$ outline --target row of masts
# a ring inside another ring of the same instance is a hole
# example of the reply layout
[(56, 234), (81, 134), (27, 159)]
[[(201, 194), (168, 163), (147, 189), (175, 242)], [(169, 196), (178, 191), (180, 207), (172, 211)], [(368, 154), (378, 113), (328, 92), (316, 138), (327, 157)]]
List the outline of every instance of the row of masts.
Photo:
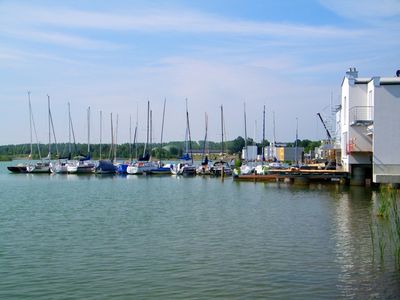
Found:
[[(50, 97), (48, 94), (48, 124), (49, 130), (48, 134), (49, 146), (48, 158), (51, 159), (51, 154), (52, 134), (53, 136), (57, 155), (59, 158), (59, 152), (54, 127), (53, 119), (50, 106)], [(109, 159), (113, 160), (116, 159), (117, 153), (118, 121), (119, 123), (118, 114), (116, 120), (116, 127), (114, 131), (113, 113), (110, 114), (111, 126), (111, 145), (109, 155)], [(152, 143), (152, 112), (150, 108), (150, 101), (147, 102), (147, 126), (146, 143), (144, 146), (142, 159), (148, 158), (148, 149), (149, 143)], [(191, 149), (192, 149), (191, 141), (190, 122), (188, 108), (188, 103), (186, 98), (186, 122), (185, 147), (185, 152), (192, 157)], [(76, 149), (75, 136), (71, 114), (70, 104), (68, 101), (68, 151), (70, 156), (72, 152), (72, 145), (71, 136)], [(33, 117), (30, 95), (28, 91), (30, 121), (30, 157), (33, 152), (33, 132), (38, 142), (36, 127)], [(224, 124), (223, 105), (220, 106), (221, 122), (221, 152), (225, 153), (224, 144)], [(90, 156), (90, 105), (87, 110), (87, 155)], [(244, 122), (245, 146), (246, 152), (245, 160), (248, 161), (247, 145), (248, 141), (247, 132), (247, 126), (246, 105), (244, 102)], [(160, 161), (163, 144), (163, 139), (166, 103), (166, 99), (164, 99), (160, 143)], [(265, 161), (265, 104), (263, 110), (262, 152), (262, 161)], [(208, 124), (208, 116), (205, 112), (205, 131), (202, 160), (204, 160), (207, 146)], [(130, 115), (129, 121), (130, 125), (129, 130), (129, 150), (130, 160), (133, 160), (132, 141), (132, 119)], [(102, 160), (102, 148), (103, 114), (100, 110), (100, 141), (99, 156)], [(134, 132), (133, 146), (136, 144), (137, 138), (138, 123), (137, 120)], [(298, 129), (298, 120), (296, 117), (296, 149), (297, 151)], [(273, 126), (273, 145), (275, 145), (275, 126)], [(37, 142), (38, 153), (41, 158), (39, 143)], [(273, 122), (275, 125), (275, 116), (273, 113)], [(137, 147), (136, 149), (136, 158), (137, 156)]]

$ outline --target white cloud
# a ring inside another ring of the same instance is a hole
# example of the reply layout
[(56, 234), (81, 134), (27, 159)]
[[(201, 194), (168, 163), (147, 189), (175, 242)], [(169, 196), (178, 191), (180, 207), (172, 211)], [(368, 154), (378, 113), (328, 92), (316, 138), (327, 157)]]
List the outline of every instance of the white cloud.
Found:
[[(137, 102), (140, 101), (141, 141), (144, 133), (145, 100), (150, 99), (154, 110), (154, 138), (158, 139), (163, 98), (167, 97), (167, 111), (165, 133), (165, 140), (184, 139), (185, 110), (184, 99), (189, 99), (193, 139), (201, 139), (204, 134), (204, 111), (209, 113), (210, 140), (220, 140), (219, 105), (224, 104), (228, 140), (243, 134), (243, 101), (247, 103), (249, 119), (257, 119), (260, 129), (262, 105), (266, 104), (269, 117), (267, 135), (271, 136), (271, 111), (277, 112), (277, 138), (282, 141), (294, 139), (295, 118), (299, 116), (303, 137), (314, 138), (315, 111), (329, 103), (331, 90), (339, 87), (342, 74), (348, 67), (354, 66), (371, 77), (387, 70), (387, 65), (396, 59), (399, 42), (397, 30), (373, 26), (363, 29), (328, 26), (324, 27), (298, 24), (239, 20), (211, 14), (186, 10), (103, 12), (97, 12), (47, 7), (25, 6), (21, 4), (0, 4), (0, 33), (5, 43), (0, 49), (0, 61), (3, 71), (2, 90), (10, 94), (10, 99), (25, 99), (24, 91), (29, 88), (37, 100), (37, 107), (42, 108), (47, 92), (54, 100), (54, 111), (59, 140), (66, 140), (65, 124), (66, 100), (73, 102), (74, 117), (82, 143), (85, 136), (84, 109), (91, 104), (93, 113), (93, 132), (98, 133), (98, 111), (102, 108), (104, 119), (112, 111), (120, 114), (120, 141), (127, 141), (129, 113), (135, 116)], [(6, 105), (4, 114), (15, 115), (26, 107)], [(165, 50), (158, 42), (159, 35), (171, 34), (171, 40)], [(2, 139), (23, 138), (26, 128), (17, 129), (18, 123), (13, 134)], [(146, 35), (146, 42), (133, 45), (137, 40), (136, 32)], [(101, 52), (119, 48), (121, 39), (126, 45), (119, 51)], [(46, 124), (41, 125), (44, 141)], [(189, 43), (176, 47), (183, 39)], [(70, 48), (87, 50), (73, 52)]]
[[(15, 5), (3, 5), (0, 9), (3, 19), (17, 24), (26, 23), (36, 26), (47, 25), (63, 28), (73, 28), (126, 31), (157, 32), (163, 32), (167, 31), (174, 32), (218, 33), (229, 34), (274, 36), (281, 37), (306, 37), (310, 38), (345, 37), (352, 37), (367, 34), (363, 31), (337, 28), (330, 26), (313, 26), (298, 24), (250, 21), (237, 19), (230, 19), (215, 15), (187, 10), (132, 10), (124, 13), (106, 12), (93, 12), (60, 8), (52, 8)], [(23, 11), (23, 14), (17, 13)]]
[(359, 19), (367, 22), (372, 20), (393, 17), (400, 16), (400, 0), (382, 0), (378, 1), (374, 0), (352, 1), (346, 0), (320, 0), (320, 3), (338, 14), (345, 17), (352, 19)]
[(74, 48), (93, 50), (96, 49), (108, 50), (115, 49), (121, 47), (115, 44), (107, 42), (86, 38), (76, 35), (68, 34), (57, 32), (53, 32), (41, 30), (23, 29), (5, 29), (1, 31), (0, 30), (0, 34), (13, 38), (40, 42), (48, 44), (52, 44)]

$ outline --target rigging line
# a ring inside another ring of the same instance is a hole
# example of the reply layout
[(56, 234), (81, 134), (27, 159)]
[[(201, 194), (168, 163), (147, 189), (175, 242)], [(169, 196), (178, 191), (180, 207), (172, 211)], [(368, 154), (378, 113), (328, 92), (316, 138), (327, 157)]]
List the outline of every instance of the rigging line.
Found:
[(88, 151), (88, 156), (90, 156), (90, 105), (87, 110), (87, 114), (88, 130), (88, 148), (87, 151), (88, 149), (87, 153)]
[(162, 125), (161, 131), (160, 146), (160, 156), (159, 154), (160, 164), (161, 164), (162, 153), (163, 141), (164, 122), (165, 117), (166, 101), (166, 97), (164, 100), (163, 110)]
[(131, 115), (129, 115), (129, 126), (130, 124), (129, 129), (129, 160), (132, 161), (132, 126)]
[(101, 109), (99, 113), (100, 115), (100, 138), (99, 153), (99, 158), (101, 161), (102, 155), (102, 111)]
[[(138, 152), (138, 148), (136, 144), (137, 136), (137, 125), (136, 123), (134, 134), (134, 141), (133, 141), (135, 149), (135, 155), (137, 159)], [(134, 159), (131, 159), (131, 163), (132, 161)]]
[(223, 107), (221, 104), (220, 108), (221, 120), (221, 153), (223, 157), (224, 151), (224, 129), (223, 112)]
[(74, 148), (75, 154), (78, 154), (76, 142), (74, 130), (73, 125), (71, 114), (69, 111), (69, 118), (71, 129), (74, 145)]
[(30, 118), (30, 153), (29, 157), (31, 158), (33, 153), (33, 146), (32, 142), (33, 144), (32, 131), (32, 110), (31, 106), (30, 93), (32, 92), (28, 91), (29, 110)]
[(111, 160), (112, 152), (113, 154), (114, 141), (114, 137), (113, 122), (112, 113), (110, 113), (111, 129), (111, 146), (109, 150), (109, 152), (108, 159)]
[(244, 123), (245, 131), (245, 155), (246, 153), (245, 158), (246, 162), (248, 161), (248, 157), (247, 144), (247, 125), (246, 108), (246, 103), (244, 103), (244, 121), (245, 125)]
[(53, 133), (54, 141), (56, 149), (56, 153), (59, 158), (60, 155), (58, 145), (56, 137), (54, 125), (51, 111), (50, 106), (49, 107), (49, 115), (52, 131)]
[(39, 142), (37, 134), (36, 127), (33, 114), (32, 109), (31, 110), (31, 115), (33, 127), (36, 140), (37, 147), (38, 151), (38, 154), (41, 161), (42, 159), (40, 148)]
[[(69, 120), (68, 125), (68, 142), (69, 140), (68, 147), (68, 155), (70, 159), (71, 153), (71, 125)], [(70, 104), (68, 101), (68, 114), (70, 118)]]
[(114, 160), (117, 161), (117, 153), (118, 139), (117, 141), (118, 137), (118, 133), (119, 121), (119, 115), (117, 114), (116, 122), (115, 135), (114, 152)]
[(47, 95), (48, 99), (48, 131), (48, 157), (49, 161), (51, 157), (51, 126), (50, 109), (50, 97), (51, 96)]
[(188, 106), (187, 99), (186, 100), (186, 107), (187, 123), (187, 129), (189, 140), (190, 153), (192, 164), (193, 162), (192, 145), (190, 129), (189, 116), (188, 110)]

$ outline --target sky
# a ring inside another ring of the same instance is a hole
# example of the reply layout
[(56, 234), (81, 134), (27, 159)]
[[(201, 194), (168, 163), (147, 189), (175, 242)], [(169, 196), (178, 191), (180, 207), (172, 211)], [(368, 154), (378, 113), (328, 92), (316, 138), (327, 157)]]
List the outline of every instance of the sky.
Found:
[[(184, 140), (186, 128), (185, 98), (188, 104), (192, 140), (203, 140), (205, 133), (205, 113), (208, 113), (208, 140), (221, 141), (221, 104), (224, 112), (225, 139), (231, 140), (245, 135), (244, 106), (247, 118), (247, 136), (260, 142), (262, 135), (264, 105), (266, 110), (265, 116), (266, 138), (272, 141), (275, 129), (276, 142), (295, 141), (297, 125), (299, 139), (325, 139), (326, 134), (317, 115), (319, 111), (328, 123), (332, 121), (331, 109), (339, 103), (341, 82), (348, 67), (357, 67), (360, 77), (393, 76), (400, 67), (400, 0), (362, 1), (334, 0), (294, 0), (288, 1), (250, 0), (89, 1), (0, 1), (0, 77), (1, 125), (0, 145), (26, 143), (30, 141), (28, 91), (31, 92), (32, 109), (39, 141), (46, 144), (48, 139), (47, 94), (50, 98), (55, 133), (58, 142), (68, 142), (68, 101), (71, 106), (71, 115), (77, 142), (87, 143), (87, 107), (91, 107), (90, 130), (90, 143), (111, 142), (110, 116), (112, 112), (115, 128), (118, 114), (117, 143), (130, 142), (130, 132), (138, 123), (138, 142), (146, 141), (147, 100), (152, 106), (153, 142), (160, 142), (163, 105), (166, 98), (166, 108), (163, 141)], [(100, 132), (100, 111), (102, 111), (102, 129)]]

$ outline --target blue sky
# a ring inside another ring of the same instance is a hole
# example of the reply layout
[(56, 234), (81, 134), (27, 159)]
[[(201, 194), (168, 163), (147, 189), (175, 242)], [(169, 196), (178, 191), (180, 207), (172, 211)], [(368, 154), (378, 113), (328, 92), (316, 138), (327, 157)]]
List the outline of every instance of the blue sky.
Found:
[(328, 120), (330, 102), (338, 103), (342, 77), (349, 67), (357, 67), (361, 76), (393, 76), (400, 67), (400, 0), (364, 1), (320, 0), (299, 1), (241, 1), (237, 0), (199, 1), (4, 1), (0, 2), (0, 95), (2, 110), (0, 144), (29, 142), (29, 127), (27, 91), (31, 91), (32, 105), (40, 142), (47, 142), (47, 93), (51, 98), (53, 118), (58, 141), (67, 141), (67, 101), (71, 102), (72, 116), (77, 138), (81, 143), (86, 141), (86, 107), (91, 106), (91, 142), (99, 142), (99, 110), (103, 111), (103, 141), (110, 141), (110, 113), (119, 116), (118, 142), (129, 141), (129, 115), (135, 124), (138, 114), (139, 140), (145, 141), (146, 102), (150, 100), (153, 112), (153, 135), (155, 142), (160, 140), (163, 99), (167, 99), (164, 140), (183, 140), (185, 132), (185, 98), (188, 98), (192, 136), (195, 141), (204, 137), (204, 113), (209, 114), (209, 139), (220, 141), (220, 105), (224, 106), (226, 133), (228, 139), (244, 136), (243, 103), (246, 102), (248, 135), (260, 141), (262, 134), (262, 108), (266, 106), (266, 138), (272, 140), (272, 116), (274, 111), (276, 122), (276, 137), (278, 141), (294, 141), (297, 117), (299, 121), (299, 138), (318, 139), (326, 137), (315, 113), (322, 112)]

